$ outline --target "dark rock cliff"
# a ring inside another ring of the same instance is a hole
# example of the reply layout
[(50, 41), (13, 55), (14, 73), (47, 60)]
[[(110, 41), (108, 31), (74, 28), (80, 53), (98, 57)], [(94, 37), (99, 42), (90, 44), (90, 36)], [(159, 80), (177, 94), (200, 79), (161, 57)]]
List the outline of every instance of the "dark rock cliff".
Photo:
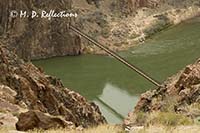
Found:
[[(68, 123), (77, 127), (82, 126), (83, 128), (97, 125), (102, 124), (106, 122), (105, 118), (102, 116), (98, 106), (93, 103), (89, 103), (84, 97), (75, 92), (65, 88), (59, 79), (46, 75), (40, 70), (30, 63), (26, 63), (11, 52), (6, 48), (8, 46), (0, 44), (0, 101), (0, 112), (20, 113), (22, 109), (30, 112), (19, 114), (19, 121), (17, 124), (17, 130), (26, 130), (36, 128), (42, 128), (46, 129), (55, 127), (55, 125), (61, 125), (61, 127), (68, 127)], [(51, 122), (49, 123), (43, 120), (36, 117), (40, 116)], [(62, 120), (58, 118), (53, 118), (53, 116), (61, 116)], [(38, 125), (37, 123), (43, 123), (42, 125)], [(49, 124), (53, 122), (56, 124)], [(47, 113), (48, 115), (43, 114)]]
[(61, 11), (67, 10), (71, 7), (72, 1), (70, 0), (55, 1), (55, 0), (51, 1), (41, 0), (20, 0), (22, 1), (14, 0), (0, 0), (0, 37), (6, 42), (8, 42), (9, 46), (16, 51), (19, 56), (25, 59), (37, 59), (50, 57), (54, 56), (75, 55), (80, 54), (81, 50), (81, 44), (79, 36), (77, 36), (69, 32), (67, 25), (69, 24), (69, 18), (54, 18), (50, 20), (46, 19), (36, 18), (30, 19), (32, 18), (11, 18), (9, 13), (13, 10), (20, 11), (27, 11), (29, 14), (32, 10), (38, 12), (42, 10), (48, 11), (52, 10)]

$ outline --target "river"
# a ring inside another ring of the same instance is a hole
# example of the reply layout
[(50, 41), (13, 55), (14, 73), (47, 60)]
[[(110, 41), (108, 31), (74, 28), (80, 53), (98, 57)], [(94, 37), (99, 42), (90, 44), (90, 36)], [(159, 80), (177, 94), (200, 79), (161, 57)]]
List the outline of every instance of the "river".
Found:
[[(94, 102), (99, 105), (100, 108), (109, 123), (120, 123), (123, 118), (127, 116), (128, 112), (132, 111), (138, 100), (140, 94), (147, 90), (156, 88), (156, 87), (122, 64), (113, 58), (108, 56), (92, 55), (83, 55), (79, 56), (75, 56), (59, 57), (37, 61), (33, 61), (34, 64), (43, 68), (47, 74), (53, 75), (61, 79), (66, 87), (75, 91), (86, 97), (89, 100)], [(177, 26), (172, 27), (164, 31), (149, 39), (143, 44), (125, 51), (118, 53), (132, 63), (139, 67), (154, 78), (162, 83), (165, 80), (182, 69), (188, 64), (193, 63), (200, 55), (200, 19), (196, 17), (196, 19), (185, 22)]]

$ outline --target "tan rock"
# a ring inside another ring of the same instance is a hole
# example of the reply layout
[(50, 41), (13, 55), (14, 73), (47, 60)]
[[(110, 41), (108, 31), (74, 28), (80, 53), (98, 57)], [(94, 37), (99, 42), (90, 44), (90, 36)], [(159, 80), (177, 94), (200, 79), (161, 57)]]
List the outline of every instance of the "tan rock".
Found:
[(2, 128), (6, 127), (7, 128), (11, 128), (15, 129), (15, 124), (17, 123), (18, 119), (17, 117), (13, 116), (13, 114), (9, 113), (0, 113), (0, 129), (2, 126)]
[(24, 131), (25, 131), (37, 128), (39, 129), (43, 129), (45, 130), (55, 128), (66, 128), (71, 129), (75, 128), (75, 125), (71, 122), (66, 121), (60, 117), (57, 117), (45, 114), (39, 111), (29, 111), (25, 113), (21, 113), (19, 116), (19, 120), (16, 124), (16, 126), (17, 130)]
[[(27, 110), (37, 110), (42, 112), (38, 114), (47, 113), (54, 117), (60, 116), (67, 121), (71, 121), (77, 127), (81, 126), (84, 128), (95, 126), (106, 123), (105, 119), (102, 115), (97, 105), (93, 103), (88, 102), (84, 97), (77, 93), (68, 89), (66, 89), (60, 80), (56, 78), (46, 75), (37, 68), (31, 63), (26, 63), (20, 59), (14, 54), (5, 47), (0, 44), (0, 76), (1, 74), (0, 81), (1, 85), (8, 85), (4, 89), (0, 89), (0, 94), (8, 94), (9, 91), (9, 98), (5, 96), (5, 99), (0, 98), (0, 109), (4, 112), (18, 113)], [(37, 123), (33, 120), (39, 115), (32, 112), (30, 116), (33, 118), (28, 121), (33, 121), (33, 123)], [(21, 117), (26, 115), (23, 115), (20, 117), (22, 122), (25, 117)], [(23, 108), (23, 110), (19, 108), (19, 106)], [(10, 91), (14, 89), (14, 92)]]
[(0, 98), (0, 111), (3, 112), (18, 112), (20, 109), (18, 105), (10, 103), (10, 102), (4, 99)]
[(7, 86), (1, 85), (0, 86), (0, 95), (1, 99), (5, 99), (7, 101), (11, 103), (14, 103), (15, 102), (15, 98), (14, 97), (18, 94), (16, 92)]

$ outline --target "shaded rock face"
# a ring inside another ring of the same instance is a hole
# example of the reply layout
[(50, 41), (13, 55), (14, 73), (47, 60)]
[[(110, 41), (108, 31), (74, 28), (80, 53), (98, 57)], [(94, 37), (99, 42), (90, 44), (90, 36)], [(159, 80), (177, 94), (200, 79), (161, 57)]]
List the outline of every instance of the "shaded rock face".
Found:
[(40, 129), (44, 129), (44, 130), (60, 128), (60, 127), (65, 128), (72, 129), (76, 126), (71, 122), (68, 122), (58, 117), (47, 115), (44, 114), (44, 113), (37, 111), (28, 111), (28, 112), (20, 114), (18, 123), (16, 125), (16, 129), (24, 131), (36, 128)]
[(21, 11), (26, 11), (30, 14), (33, 10), (34, 11), (38, 12), (42, 10), (48, 11), (52, 10), (61, 11), (65, 11), (69, 9), (72, 3), (72, 0), (53, 1), (39, 0), (41, 1), (35, 0), (21, 0), (20, 2), (17, 0), (8, 0), (10, 1), (0, 0), (0, 37), (5, 39), (4, 41), (8, 42), (9, 46), (16, 51), (18, 55), (24, 59), (37, 59), (50, 57), (55, 56), (73, 55), (77, 55), (81, 53), (81, 44), (79, 36), (77, 36), (69, 32), (68, 25), (70, 21), (69, 18), (52, 18), (51, 20), (38, 18), (13, 18), (10, 17), (10, 13), (12, 10)]
[[(63, 87), (63, 84), (57, 79), (53, 77), (46, 75), (37, 68), (31, 63), (25, 63), (21, 60), (14, 54), (8, 50), (5, 46), (0, 45), (0, 84), (9, 88), (14, 91), (13, 94), (14, 98), (9, 98), (12, 103), (22, 108), (30, 110), (37, 110), (44, 113), (47, 113), (53, 116), (61, 116), (66, 121), (72, 122), (76, 127), (80, 126), (85, 127), (89, 127), (104, 123), (106, 122), (105, 118), (102, 116), (98, 106), (93, 103), (89, 103), (86, 99), (77, 93), (67, 89)], [(29, 129), (27, 127), (18, 126), (18, 129), (20, 130)], [(20, 117), (22, 122), (24, 117)], [(35, 112), (30, 114), (34, 114), (33, 119), (35, 116)], [(35, 127), (30, 127), (33, 128)]]
[(98, 9), (100, 5), (100, 1), (101, 1), (103, 0), (86, 0), (88, 4), (95, 4), (95, 5)]
[(145, 7), (154, 8), (158, 6), (161, 1), (162, 0), (138, 0), (138, 7)]
[(135, 125), (139, 124), (134, 122), (137, 118), (137, 113), (143, 112), (150, 113), (156, 111), (166, 112), (171, 111), (176, 113), (180, 113), (184, 115), (194, 119), (200, 116), (200, 108), (199, 110), (200, 104), (200, 58), (195, 64), (189, 65), (182, 71), (178, 74), (170, 78), (159, 88), (155, 90), (149, 91), (141, 95), (140, 99), (135, 108), (134, 112), (130, 113), (128, 118), (125, 121), (125, 125), (131, 125), (137, 124)]
[(160, 1), (161, 0), (119, 0), (117, 1), (113, 1), (112, 7), (114, 11), (118, 12), (122, 15), (131, 15), (135, 14), (136, 10), (139, 8), (144, 7), (153, 8), (157, 7)]

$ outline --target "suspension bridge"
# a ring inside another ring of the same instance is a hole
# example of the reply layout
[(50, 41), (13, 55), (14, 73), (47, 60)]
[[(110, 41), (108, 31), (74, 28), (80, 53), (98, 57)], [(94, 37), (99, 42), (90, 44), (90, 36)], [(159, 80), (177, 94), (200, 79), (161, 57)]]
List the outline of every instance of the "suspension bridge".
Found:
[(97, 41), (93, 39), (93, 38), (89, 36), (85, 33), (84, 33), (75, 27), (71, 25), (69, 25), (69, 27), (72, 31), (88, 40), (88, 41), (92, 43), (96, 46), (103, 50), (108, 54), (116, 59), (120, 62), (127, 66), (129, 68), (134, 71), (147, 80), (153, 84), (158, 87), (162, 86), (161, 85), (158, 81), (154, 79), (149, 75), (136, 66), (129, 62), (121, 56), (115, 52), (111, 50), (107, 47), (104, 45), (103, 45)]

